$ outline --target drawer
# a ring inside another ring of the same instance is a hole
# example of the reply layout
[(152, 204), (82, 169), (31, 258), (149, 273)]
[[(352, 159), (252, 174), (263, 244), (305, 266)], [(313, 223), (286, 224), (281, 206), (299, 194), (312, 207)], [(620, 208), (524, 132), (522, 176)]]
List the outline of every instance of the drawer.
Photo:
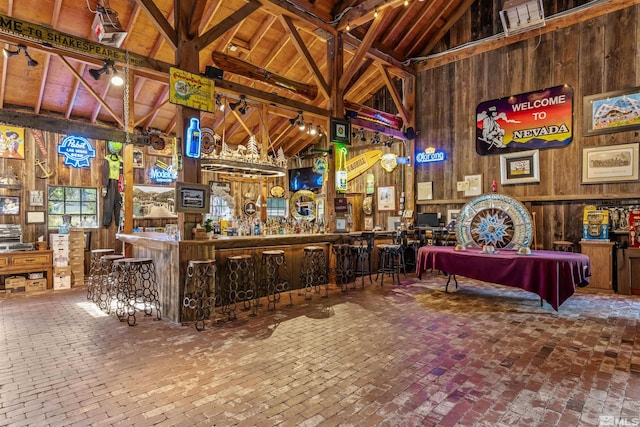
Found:
[(50, 256), (46, 254), (41, 255), (37, 255), (25, 256), (22, 257), (18, 256), (13, 256), (13, 265), (21, 265), (44, 264), (50, 264), (51, 260)]
[(9, 265), (9, 258), (7, 257), (0, 257), (0, 267)]

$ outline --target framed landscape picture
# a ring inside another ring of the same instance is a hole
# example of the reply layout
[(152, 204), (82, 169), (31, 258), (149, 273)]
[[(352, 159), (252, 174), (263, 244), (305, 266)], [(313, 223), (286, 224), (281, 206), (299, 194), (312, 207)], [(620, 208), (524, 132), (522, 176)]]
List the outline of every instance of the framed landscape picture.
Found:
[(583, 99), (585, 135), (594, 135), (640, 129), (640, 113), (637, 107), (633, 109), (629, 106), (640, 105), (640, 87), (633, 88), (586, 96)]
[(583, 148), (583, 156), (582, 183), (598, 183), (628, 181), (637, 181), (639, 177), (638, 169), (639, 165), (639, 155), (640, 143), (624, 144)]
[(535, 183), (540, 182), (539, 161), (539, 150), (523, 151), (500, 155), (501, 184), (504, 185), (530, 183)]

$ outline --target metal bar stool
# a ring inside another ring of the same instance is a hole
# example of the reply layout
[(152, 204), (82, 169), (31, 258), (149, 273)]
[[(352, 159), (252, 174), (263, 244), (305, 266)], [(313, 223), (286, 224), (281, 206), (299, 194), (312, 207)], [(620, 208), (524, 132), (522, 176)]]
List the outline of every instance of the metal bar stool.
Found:
[(190, 260), (187, 267), (184, 287), (181, 319), (183, 324), (189, 320), (194, 320), (194, 325), (196, 330), (201, 331), (205, 329), (205, 323), (210, 317), (212, 311), (215, 312), (216, 298), (215, 286), (216, 266), (216, 260)]
[(394, 276), (397, 277), (398, 284), (400, 284), (400, 272), (402, 270), (406, 278), (406, 271), (404, 255), (404, 250), (406, 246), (406, 231), (399, 233), (394, 233), (393, 238), (393, 243), (387, 244), (382, 244), (378, 245), (379, 255), (379, 268), (376, 280), (381, 273), (381, 287), (383, 284), (385, 274), (391, 275), (391, 279), (393, 284)]
[(305, 299), (312, 299), (312, 290), (319, 294), (321, 285), (325, 284), (325, 294), (324, 298), (328, 298), (328, 283), (326, 271), (326, 261), (324, 249), (319, 246), (308, 246), (303, 248), (303, 255), (300, 282), (304, 287)]
[(242, 301), (245, 310), (249, 310), (253, 305), (253, 311), (250, 315), (257, 315), (257, 297), (255, 277), (253, 257), (248, 254), (227, 257), (227, 273), (228, 283), (220, 290), (221, 310), (222, 314), (227, 316), (227, 320), (234, 320), (237, 316), (237, 302)]
[(126, 320), (129, 326), (134, 326), (136, 322), (135, 312), (138, 304), (144, 304), (143, 311), (146, 317), (152, 315), (153, 305), (156, 309), (156, 320), (160, 320), (161, 316), (154, 262), (152, 258), (125, 258), (113, 261), (113, 271), (117, 277), (116, 290), (116, 295), (117, 303), (116, 314), (121, 321)]
[(362, 234), (354, 239), (354, 243), (351, 247), (353, 261), (355, 268), (355, 277), (362, 277), (362, 286), (364, 288), (365, 276), (369, 276), (370, 283), (372, 283), (371, 272), (371, 256), (374, 246), (375, 233), (371, 232), (363, 232)]
[(115, 253), (114, 249), (92, 249), (90, 257), (90, 274), (88, 282), (87, 291), (87, 299), (92, 300), (95, 304), (97, 301), (95, 291), (102, 279), (100, 275), (102, 272), (100, 268), (100, 258), (105, 255), (112, 255)]
[[(286, 279), (287, 266), (283, 250), (267, 250), (262, 252), (262, 288), (266, 293), (268, 303), (267, 310), (275, 310), (277, 304), (280, 300), (280, 294), (285, 291), (289, 291), (290, 307), (292, 304), (292, 297), (288, 282)], [(282, 272), (280, 268), (282, 266)]]
[(355, 283), (355, 274), (353, 254), (351, 244), (336, 244), (332, 246), (332, 251), (335, 256), (335, 268), (336, 284), (341, 286), (341, 290), (344, 292), (348, 292), (348, 283)]
[(108, 313), (111, 313), (111, 307), (117, 283), (117, 278), (113, 273), (113, 262), (124, 258), (124, 256), (122, 255), (111, 254), (113, 255), (104, 255), (100, 257), (97, 275), (100, 279), (93, 291), (93, 300), (99, 308)]

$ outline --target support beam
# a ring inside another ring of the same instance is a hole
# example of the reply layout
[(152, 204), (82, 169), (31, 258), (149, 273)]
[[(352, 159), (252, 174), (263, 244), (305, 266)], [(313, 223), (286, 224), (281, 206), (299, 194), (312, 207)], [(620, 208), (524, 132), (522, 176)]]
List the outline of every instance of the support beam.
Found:
[(261, 4), (255, 0), (250, 0), (248, 3), (215, 26), (199, 37), (196, 41), (199, 49), (203, 49), (211, 43), (215, 41), (229, 30), (239, 23), (256, 10), (260, 8)]
[(174, 51), (177, 49), (178, 44), (176, 32), (152, 0), (135, 0), (138, 5), (142, 8), (151, 20), (156, 28), (165, 39)]

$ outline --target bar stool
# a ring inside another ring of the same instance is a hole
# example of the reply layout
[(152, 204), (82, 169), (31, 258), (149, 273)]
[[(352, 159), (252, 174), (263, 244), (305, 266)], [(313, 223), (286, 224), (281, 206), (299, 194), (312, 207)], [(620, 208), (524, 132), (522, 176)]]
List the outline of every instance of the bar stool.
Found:
[(220, 290), (221, 304), (221, 311), (223, 315), (226, 315), (228, 320), (233, 320), (237, 318), (237, 301), (243, 301), (245, 311), (250, 309), (253, 301), (253, 315), (257, 314), (257, 297), (253, 257), (248, 254), (227, 257), (227, 275), (228, 281), (227, 285)]
[(352, 245), (344, 243), (345, 244), (334, 244), (332, 247), (332, 251), (335, 256), (335, 268), (336, 284), (341, 286), (341, 290), (344, 292), (348, 292), (348, 284), (355, 282), (355, 274), (353, 254), (352, 249)]
[(316, 293), (320, 293), (320, 288), (323, 283), (325, 286), (325, 294), (324, 298), (328, 298), (328, 283), (326, 271), (326, 261), (324, 249), (319, 246), (308, 246), (303, 248), (303, 255), (300, 282), (304, 287), (305, 299), (307, 300), (312, 298), (312, 290), (315, 290)]
[(372, 284), (371, 271), (371, 257), (374, 247), (375, 232), (363, 232), (362, 234), (354, 239), (354, 243), (351, 247), (351, 251), (354, 258), (355, 276), (360, 276), (362, 279), (362, 287), (364, 287), (365, 277), (367, 274)]
[(113, 261), (113, 271), (116, 277), (116, 295), (117, 303), (116, 314), (121, 321), (126, 320), (129, 326), (134, 326), (136, 322), (135, 312), (137, 303), (145, 304), (143, 310), (145, 316), (152, 316), (153, 305), (156, 309), (156, 320), (160, 320), (160, 308), (154, 262), (152, 258), (123, 258), (118, 260)]
[(100, 257), (97, 275), (100, 279), (97, 285), (97, 289), (94, 289), (93, 294), (93, 300), (99, 308), (108, 313), (111, 313), (111, 307), (117, 282), (117, 278), (113, 273), (113, 262), (124, 258), (124, 256), (122, 255), (111, 254), (113, 255), (104, 255)]
[(398, 284), (400, 284), (400, 272), (402, 269), (406, 278), (406, 270), (404, 257), (404, 253), (406, 237), (406, 231), (399, 233), (394, 233), (393, 238), (393, 243), (378, 245), (379, 257), (379, 268), (376, 277), (376, 281), (380, 274), (382, 275), (380, 284), (383, 285), (385, 274), (390, 274), (392, 282), (393, 283), (394, 276), (397, 277)]
[(553, 251), (570, 252), (574, 252), (574, 246), (573, 242), (560, 240), (561, 241), (554, 241), (552, 246), (553, 250)]
[[(292, 306), (292, 297), (288, 282), (286, 279), (287, 266), (283, 250), (267, 250), (262, 252), (262, 289), (266, 292), (268, 304), (267, 307), (268, 310), (275, 310), (277, 304), (280, 300), (280, 293), (288, 290), (290, 301), (289, 306)], [(280, 268), (282, 266), (282, 272)]]
[(190, 260), (187, 267), (184, 287), (181, 319), (183, 323), (188, 319), (194, 321), (195, 330), (202, 331), (205, 327), (205, 323), (210, 317), (211, 311), (215, 311), (216, 295), (215, 288), (216, 260)]
[(100, 282), (101, 281), (100, 272), (101, 274), (100, 265), (100, 258), (104, 255), (112, 255), (115, 253), (114, 249), (92, 249), (90, 257), (90, 273), (87, 289), (87, 299), (96, 302), (94, 295), (95, 290)]

